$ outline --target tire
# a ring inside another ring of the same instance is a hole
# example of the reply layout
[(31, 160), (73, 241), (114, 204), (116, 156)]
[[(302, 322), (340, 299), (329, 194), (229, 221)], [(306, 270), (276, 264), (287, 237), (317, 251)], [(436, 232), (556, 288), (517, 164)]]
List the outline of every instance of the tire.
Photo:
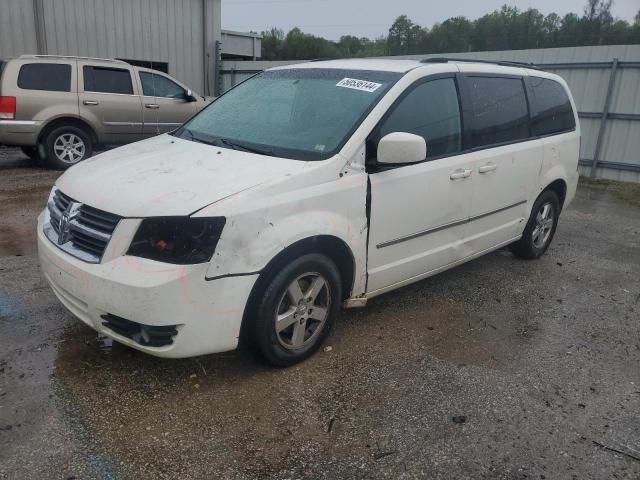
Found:
[(296, 259), (266, 277), (256, 293), (255, 299), (252, 303), (256, 307), (251, 312), (249, 337), (253, 345), (267, 362), (274, 366), (285, 367), (301, 362), (313, 354), (320, 346), (328, 335), (340, 312), (341, 280), (338, 269), (328, 257), (320, 254), (307, 254)]
[(84, 129), (73, 126), (62, 126), (55, 129), (48, 133), (43, 143), (46, 156), (47, 163), (51, 168), (59, 170), (64, 170), (90, 157), (93, 152), (93, 145), (90, 136)]
[(560, 206), (558, 197), (556, 193), (550, 190), (546, 190), (540, 194), (534, 203), (530, 217), (520, 240), (510, 245), (510, 250), (515, 256), (525, 259), (536, 259), (540, 257), (545, 253), (552, 241), (555, 234), (558, 222), (560, 210)]

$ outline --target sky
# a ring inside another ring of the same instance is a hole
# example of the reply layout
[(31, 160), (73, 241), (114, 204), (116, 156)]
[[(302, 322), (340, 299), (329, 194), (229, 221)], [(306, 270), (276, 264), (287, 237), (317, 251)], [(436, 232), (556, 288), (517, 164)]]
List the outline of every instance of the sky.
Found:
[[(561, 15), (571, 12), (582, 14), (586, 0), (440, 0), (436, 1), (418, 0), (222, 0), (222, 29), (259, 32), (274, 27), (282, 28), (285, 32), (296, 26), (300, 27), (303, 31), (334, 40), (345, 34), (373, 38), (386, 34), (393, 21), (402, 14), (406, 14), (416, 23), (422, 26), (429, 26), (455, 16), (465, 16), (470, 19), (474, 19), (499, 8), (504, 4), (516, 6), (521, 9), (536, 8), (545, 14), (555, 12)], [(614, 16), (631, 22), (640, 8), (638, 0), (614, 0), (612, 11)]]

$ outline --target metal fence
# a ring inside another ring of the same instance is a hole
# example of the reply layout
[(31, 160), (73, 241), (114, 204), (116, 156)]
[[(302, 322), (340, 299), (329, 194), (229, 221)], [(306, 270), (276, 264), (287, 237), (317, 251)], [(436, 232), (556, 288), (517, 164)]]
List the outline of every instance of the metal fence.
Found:
[[(571, 88), (581, 118), (582, 138), (580, 168), (582, 174), (597, 177), (625, 181), (640, 182), (640, 45), (608, 46), (585, 47), (449, 54), (447, 56), (472, 59), (507, 60), (533, 63), (564, 78)], [(264, 61), (236, 62), (224, 61), (219, 73), (223, 92), (247, 78), (268, 68), (300, 62), (268, 62)], [(421, 59), (439, 55), (416, 55), (392, 58)]]

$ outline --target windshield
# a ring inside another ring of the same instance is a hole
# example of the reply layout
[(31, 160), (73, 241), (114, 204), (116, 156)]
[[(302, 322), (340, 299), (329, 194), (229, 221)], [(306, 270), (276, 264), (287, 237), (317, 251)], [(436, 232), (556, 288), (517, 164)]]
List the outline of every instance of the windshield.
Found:
[(186, 139), (268, 155), (301, 160), (318, 160), (328, 158), (336, 153), (379, 100), (400, 77), (399, 73), (354, 70), (301, 68), (269, 71), (257, 75), (239, 85), (222, 96), (178, 130), (176, 135)]

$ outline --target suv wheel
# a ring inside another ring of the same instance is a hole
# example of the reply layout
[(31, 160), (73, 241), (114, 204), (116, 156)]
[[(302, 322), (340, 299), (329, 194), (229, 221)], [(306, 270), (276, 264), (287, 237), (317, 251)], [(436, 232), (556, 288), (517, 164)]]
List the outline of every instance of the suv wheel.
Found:
[(283, 367), (295, 364), (307, 358), (317, 350), (327, 336), (339, 313), (341, 293), (341, 280), (336, 266), (328, 257), (318, 254), (310, 254), (300, 257), (288, 264), (268, 281), (258, 300), (258, 309), (254, 312), (255, 318), (252, 335), (255, 344), (265, 359), (273, 365)]
[(90, 157), (93, 152), (93, 146), (89, 135), (81, 128), (70, 126), (63, 126), (55, 129), (48, 134), (44, 141), (44, 147), (48, 164), (53, 168), (63, 170), (68, 168)]
[(537, 199), (532, 209), (531, 215), (520, 240), (510, 245), (510, 249), (514, 255), (521, 258), (530, 259), (536, 259), (543, 255), (551, 243), (557, 227), (560, 209), (558, 197), (553, 191), (548, 190), (543, 192)]

